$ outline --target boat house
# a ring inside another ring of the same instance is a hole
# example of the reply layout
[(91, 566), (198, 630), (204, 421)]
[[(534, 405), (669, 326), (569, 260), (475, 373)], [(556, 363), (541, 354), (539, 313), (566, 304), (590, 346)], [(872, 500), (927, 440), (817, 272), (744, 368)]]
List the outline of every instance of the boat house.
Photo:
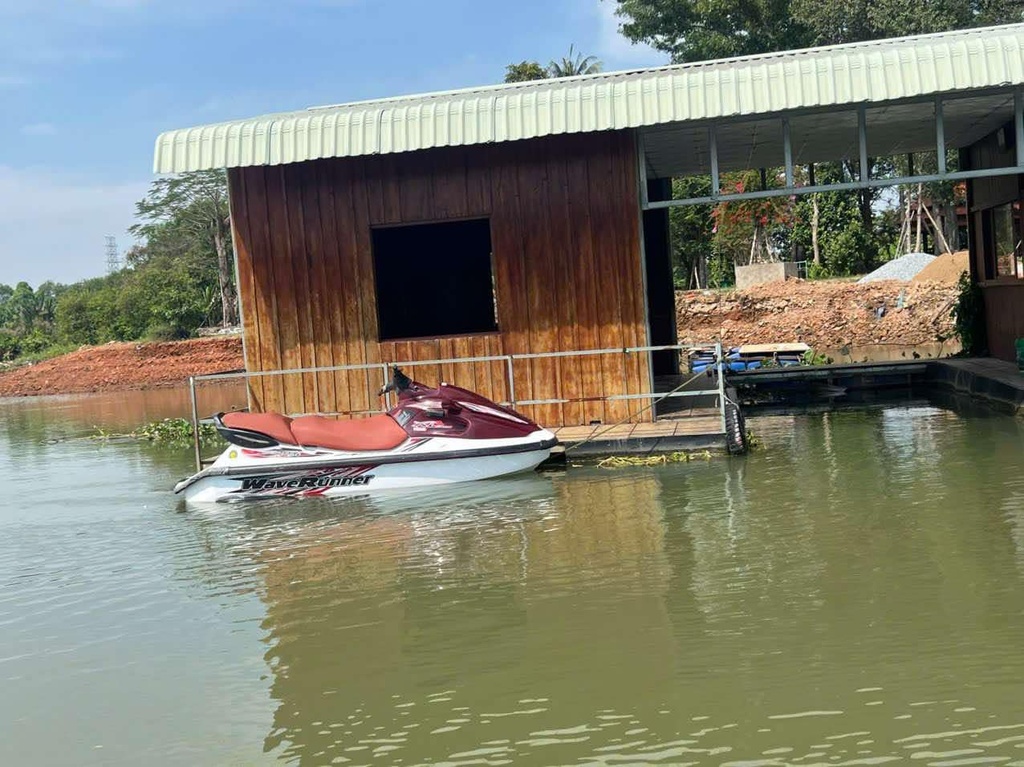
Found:
[[(993, 352), (1012, 357), (1012, 339), (1023, 333), (1020, 207), (1024, 171), (1024, 24), (698, 63), (333, 105), (163, 133), (156, 142), (155, 171), (162, 173), (227, 168), (247, 369), (251, 372), (330, 369), (250, 378), (252, 409), (357, 414), (380, 409), (377, 395), (385, 363), (427, 363), (410, 371), (424, 382), (447, 380), (517, 406), (546, 426), (609, 423), (635, 414), (651, 398), (658, 376), (678, 374), (676, 337), (668, 219), (671, 206), (929, 181), (968, 181), (973, 276), (985, 287)], [(919, 163), (899, 179), (871, 177), (869, 157), (932, 155), (934, 168)], [(719, 177), (730, 170), (781, 168), (761, 189), (725, 194)], [(813, 163), (844, 159), (855, 163), (860, 177), (848, 184), (820, 186), (813, 182)], [(712, 194), (699, 198), (673, 199), (671, 179), (708, 175)], [(948, 150), (960, 150), (958, 164), (947, 166)]]

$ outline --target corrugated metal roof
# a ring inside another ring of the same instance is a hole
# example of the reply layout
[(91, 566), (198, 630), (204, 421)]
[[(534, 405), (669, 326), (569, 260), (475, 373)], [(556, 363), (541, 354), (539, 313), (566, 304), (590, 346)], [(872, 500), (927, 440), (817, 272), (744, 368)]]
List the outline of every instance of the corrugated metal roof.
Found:
[(1024, 23), (1004, 26), (638, 70), (486, 87), (329, 106), (166, 132), (157, 137), (154, 171), (164, 173), (227, 167), (285, 164), (323, 158), (383, 154), (439, 147), (500, 142), (559, 134), (633, 128), (676, 122), (766, 114), (802, 108), (897, 100), (933, 94), (1024, 83)]

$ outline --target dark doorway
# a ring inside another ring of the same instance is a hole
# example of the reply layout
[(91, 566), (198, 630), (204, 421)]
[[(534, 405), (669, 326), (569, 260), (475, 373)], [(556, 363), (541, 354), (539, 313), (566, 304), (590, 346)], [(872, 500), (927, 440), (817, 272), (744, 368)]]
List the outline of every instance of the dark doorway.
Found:
[[(643, 216), (644, 253), (645, 262), (648, 317), (650, 328), (651, 346), (672, 345), (677, 343), (674, 279), (671, 255), (668, 208), (644, 211)], [(660, 351), (651, 354), (652, 372), (653, 376), (679, 375), (679, 355), (674, 351)], [(671, 179), (648, 181), (648, 195), (650, 202), (671, 199)]]

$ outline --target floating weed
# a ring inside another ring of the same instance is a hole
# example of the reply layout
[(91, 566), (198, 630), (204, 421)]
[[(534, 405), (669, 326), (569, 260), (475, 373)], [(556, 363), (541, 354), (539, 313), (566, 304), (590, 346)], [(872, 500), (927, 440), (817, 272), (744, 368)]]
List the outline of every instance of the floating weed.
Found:
[(708, 449), (700, 452), (676, 452), (652, 455), (638, 456), (628, 455), (610, 456), (598, 462), (598, 466), (602, 468), (617, 468), (633, 466), (651, 466), (675, 463), (686, 463), (698, 460), (710, 461), (714, 455)]
[[(153, 443), (173, 447), (181, 447), (190, 446), (193, 442), (193, 434), (192, 423), (189, 419), (181, 418), (169, 418), (149, 423), (129, 433), (113, 433), (97, 427), (93, 438), (106, 440), (115, 439), (143, 439)], [(199, 423), (199, 437), (202, 444), (221, 441), (221, 437), (212, 424)]]

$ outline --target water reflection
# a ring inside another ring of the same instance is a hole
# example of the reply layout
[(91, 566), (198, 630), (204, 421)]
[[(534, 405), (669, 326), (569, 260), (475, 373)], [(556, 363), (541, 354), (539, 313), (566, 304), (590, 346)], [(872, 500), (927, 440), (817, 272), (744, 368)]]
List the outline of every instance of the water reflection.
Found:
[[(0, 398), (0, 428), (9, 439), (17, 439), (20, 445), (97, 433), (97, 429), (121, 433), (131, 431), (143, 424), (175, 417), (187, 417), (190, 411), (188, 387), (169, 387), (137, 391), (21, 398)], [(199, 391), (198, 404), (200, 417), (245, 406), (245, 388), (236, 384), (207, 384)]]
[[(260, 555), (266, 567), (267, 628), (272, 638), (268, 661), (275, 671), (273, 695), (280, 703), (266, 748), (317, 763), (366, 751), (381, 754), (400, 746), (406, 754), (451, 753), (484, 748), (480, 726), (528, 740), (534, 724), (555, 700), (557, 707), (583, 711), (600, 702), (612, 707), (621, 695), (632, 700), (666, 687), (674, 651), (661, 599), (669, 572), (664, 556), (658, 477), (624, 479), (597, 473), (570, 483), (564, 476), (542, 476), (508, 482), (515, 499), (456, 500), (449, 506), (392, 513), (397, 505), (371, 501), (351, 519), (329, 525), (315, 523)], [(587, 595), (586, 583), (605, 585), (611, 577), (616, 586)]]

